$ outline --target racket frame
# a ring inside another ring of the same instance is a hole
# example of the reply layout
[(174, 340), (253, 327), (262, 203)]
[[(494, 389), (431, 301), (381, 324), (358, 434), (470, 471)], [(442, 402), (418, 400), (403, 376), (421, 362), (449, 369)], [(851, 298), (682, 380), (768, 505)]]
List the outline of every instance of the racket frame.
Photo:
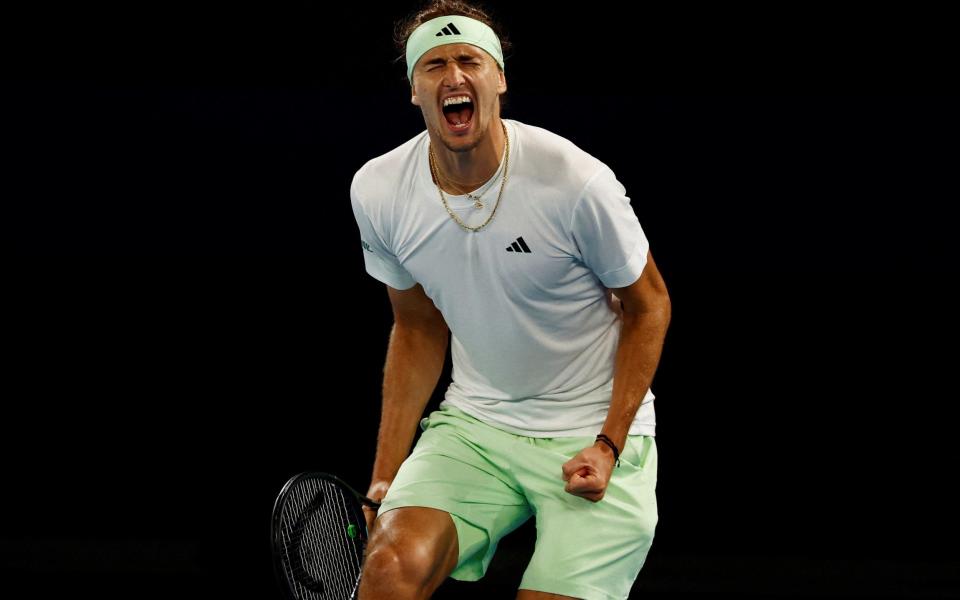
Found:
[(379, 509), (381, 504), (361, 494), (348, 484), (336, 476), (325, 472), (309, 471), (297, 474), (289, 478), (277, 496), (274, 503), (271, 520), (271, 551), (273, 559), (274, 573), (287, 598), (291, 600), (300, 600), (294, 595), (283, 567), (283, 546), (280, 538), (281, 532), (279, 525), (282, 514), (282, 508), (288, 492), (300, 481), (306, 479), (321, 479), (330, 482), (346, 491), (354, 497), (359, 507), (350, 507), (351, 511), (355, 508), (359, 519), (357, 529), (362, 547), (365, 549), (368, 539), (365, 516), (361, 506)]

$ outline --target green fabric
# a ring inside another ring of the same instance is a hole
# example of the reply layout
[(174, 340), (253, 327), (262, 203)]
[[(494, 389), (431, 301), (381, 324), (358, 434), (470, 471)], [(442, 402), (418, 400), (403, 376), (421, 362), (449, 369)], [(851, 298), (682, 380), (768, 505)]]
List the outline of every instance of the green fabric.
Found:
[(471, 582), (484, 576), (500, 539), (536, 514), (537, 544), (520, 587), (592, 600), (626, 599), (651, 546), (658, 518), (656, 501), (657, 451), (654, 437), (641, 435), (630, 435), (603, 499), (596, 503), (565, 493), (561, 465), (594, 442), (593, 437), (539, 438), (516, 435), (496, 429), (455, 408), (446, 407), (425, 417), (420, 423), (423, 433), (410, 456), (402, 465), (383, 502), (379, 514), (407, 506), (431, 507), (451, 513), (458, 535), (459, 560), (450, 577)]
[(406, 59), (408, 71), (408, 78), (412, 83), (412, 72), (418, 60), (431, 49), (443, 45), (461, 43), (473, 45), (483, 49), (494, 58), (504, 72), (505, 70), (502, 49), (498, 37), (488, 25), (476, 20), (462, 15), (450, 15), (436, 18), (426, 22), (417, 28), (408, 39), (406, 47)]

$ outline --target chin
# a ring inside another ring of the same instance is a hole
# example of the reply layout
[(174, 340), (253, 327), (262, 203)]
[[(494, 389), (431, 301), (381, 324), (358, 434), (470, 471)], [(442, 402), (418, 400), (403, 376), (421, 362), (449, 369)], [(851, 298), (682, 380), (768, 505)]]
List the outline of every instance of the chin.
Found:
[(478, 145), (480, 140), (476, 139), (472, 136), (468, 137), (451, 140), (444, 139), (444, 145), (450, 151), (459, 153), (471, 151)]
[(457, 135), (449, 131), (444, 124), (440, 124), (439, 136), (446, 148), (453, 152), (467, 152), (475, 148), (484, 138), (484, 132), (474, 124), (472, 130), (463, 135)]

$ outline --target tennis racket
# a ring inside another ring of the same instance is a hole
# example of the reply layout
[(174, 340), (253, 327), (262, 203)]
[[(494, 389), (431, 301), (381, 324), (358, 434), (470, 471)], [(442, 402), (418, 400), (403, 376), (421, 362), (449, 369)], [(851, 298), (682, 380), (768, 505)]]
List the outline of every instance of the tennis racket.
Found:
[(283, 487), (276, 500), (273, 511), (271, 532), (275, 571), (281, 586), (293, 600), (350, 600), (356, 596), (368, 533), (361, 505), (379, 509), (380, 504), (362, 495), (338, 478), (326, 473), (308, 472), (293, 476)]

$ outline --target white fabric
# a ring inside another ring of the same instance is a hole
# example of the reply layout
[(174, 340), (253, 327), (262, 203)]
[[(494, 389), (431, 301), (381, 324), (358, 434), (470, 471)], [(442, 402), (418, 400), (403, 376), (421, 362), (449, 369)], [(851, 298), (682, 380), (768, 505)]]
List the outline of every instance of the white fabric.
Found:
[[(606, 288), (624, 287), (638, 280), (646, 263), (648, 243), (624, 189), (609, 167), (565, 139), (544, 129), (504, 118), (510, 138), (509, 178), (494, 220), (477, 233), (464, 230), (447, 215), (429, 171), (428, 154), (429, 137), (425, 131), (399, 147), (365, 164), (355, 175), (351, 187), (351, 201), (361, 235), (366, 269), (371, 276), (396, 289), (407, 289), (419, 283), (443, 315), (452, 333), (453, 374), (442, 405), (448, 403), (491, 425), (513, 433), (535, 437), (593, 436), (601, 431), (611, 401), (614, 359), (621, 325), (610, 307)], [(499, 192), (499, 179), (483, 194), (484, 209), (476, 209), (466, 196), (446, 196), (451, 207), (468, 225), (477, 226), (490, 214)], [(649, 389), (628, 433), (655, 435), (654, 395)], [(506, 251), (521, 236), (531, 252)]]

